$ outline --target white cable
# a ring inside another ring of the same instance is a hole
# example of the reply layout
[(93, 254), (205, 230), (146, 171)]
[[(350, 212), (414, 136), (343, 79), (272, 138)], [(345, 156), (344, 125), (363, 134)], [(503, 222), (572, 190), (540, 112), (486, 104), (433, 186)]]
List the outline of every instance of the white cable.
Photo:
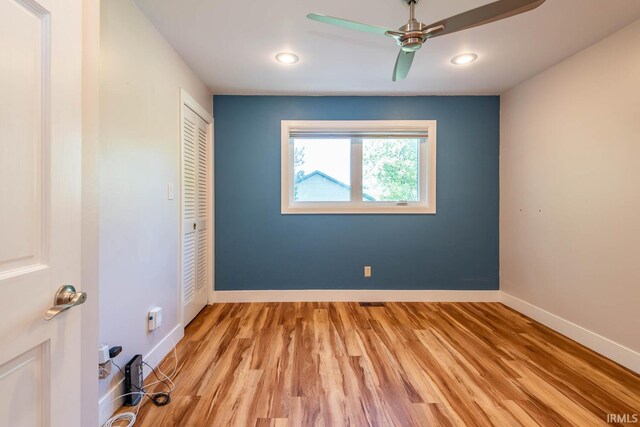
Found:
[[(159, 365), (155, 367), (155, 370), (165, 378), (164, 380), (158, 380), (149, 384), (144, 388), (149, 388), (154, 385), (166, 381), (170, 382), (170, 388), (169, 392), (171, 392), (175, 389), (175, 385), (172, 380), (172, 377), (177, 373), (178, 363), (178, 359), (177, 354), (176, 345), (173, 346), (174, 356), (174, 368), (172, 374), (168, 375), (160, 370)], [(145, 393), (152, 396), (160, 393)]]
[[(139, 403), (136, 406), (136, 412), (126, 412), (114, 415), (105, 423), (103, 427), (114, 427), (114, 424), (123, 421), (128, 421), (127, 425), (121, 427), (131, 427), (135, 424), (140, 407), (143, 399), (140, 399)], [(125, 396), (133, 394), (146, 394), (142, 392), (130, 392), (117, 397), (112, 401), (115, 401)]]
[(119, 414), (115, 415), (108, 420), (104, 425), (104, 427), (113, 427), (115, 423), (123, 421), (128, 421), (125, 427), (131, 427), (135, 425), (136, 419), (136, 414), (132, 412), (126, 412)]
[[(173, 347), (174, 353), (174, 367), (173, 371), (171, 375), (167, 375), (163, 372), (160, 370), (159, 365), (155, 367), (155, 368), (159, 374), (160, 373), (171, 385), (170, 387), (172, 392), (175, 388), (175, 386), (172, 380), (172, 378), (177, 372), (178, 364), (178, 360), (177, 355), (176, 346)], [(154, 383), (163, 382), (161, 379), (160, 381), (157, 381)]]
[(170, 379), (171, 378), (177, 373), (178, 364), (178, 360), (176, 347), (178, 346), (174, 345), (173, 347), (174, 357), (174, 368), (172, 374), (171, 374), (168, 376), (160, 371), (160, 370), (157, 366), (156, 369), (160, 372), (161, 372), (163, 376)]
[[(136, 421), (143, 399), (145, 395), (153, 396), (161, 393), (149, 393), (145, 391), (139, 391), (137, 392), (132, 392), (121, 395), (113, 399), (114, 402), (123, 397), (132, 394), (142, 394), (142, 397), (136, 406), (135, 412), (126, 412), (114, 415), (106, 421), (103, 427), (114, 427), (115, 423), (127, 421), (129, 423), (121, 427), (133, 427)], [(178, 363), (176, 344), (173, 347), (175, 363), (173, 372), (170, 376), (166, 375), (156, 365), (156, 369), (166, 380), (159, 380), (151, 383), (146, 386), (147, 388), (167, 380), (170, 384), (170, 389), (167, 393), (171, 393), (175, 389), (175, 385), (172, 380), (172, 377), (177, 373)]]

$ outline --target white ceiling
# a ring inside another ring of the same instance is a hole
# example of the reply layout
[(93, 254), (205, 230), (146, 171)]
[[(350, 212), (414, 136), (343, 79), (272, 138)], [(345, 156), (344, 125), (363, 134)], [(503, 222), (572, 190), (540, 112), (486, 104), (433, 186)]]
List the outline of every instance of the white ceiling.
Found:
[[(214, 94), (364, 94), (414, 95), (499, 94), (506, 90), (640, 18), (640, 0), (549, 0), (533, 11), (501, 21), (429, 41), (417, 54), (411, 71), (405, 81), (392, 83), (391, 76), (398, 48), (392, 39), (375, 34), (361, 33), (308, 20), (305, 14), (315, 12), (392, 28), (402, 26), (408, 18), (408, 7), (400, 0), (247, 0), (134, 0)], [(417, 8), (417, 19), (427, 24), (491, 2), (491, 0), (421, 0)], [(460, 52), (476, 52), (480, 57), (475, 63), (465, 66), (453, 66), (449, 60)], [(276, 63), (273, 56), (280, 51), (296, 52), (301, 58), (299, 64), (287, 66)]]

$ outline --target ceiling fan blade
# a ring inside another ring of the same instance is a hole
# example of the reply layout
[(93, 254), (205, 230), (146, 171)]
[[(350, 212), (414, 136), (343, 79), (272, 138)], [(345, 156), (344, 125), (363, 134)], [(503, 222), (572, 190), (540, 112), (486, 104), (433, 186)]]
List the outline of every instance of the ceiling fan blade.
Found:
[(343, 27), (354, 30), (373, 33), (385, 35), (386, 31), (392, 31), (390, 29), (378, 26), (366, 24), (348, 20), (314, 13), (307, 14), (308, 19), (314, 20), (320, 22)]
[(400, 50), (396, 62), (394, 69), (392, 80), (395, 81), (404, 80), (408, 74), (412, 64), (415, 55), (415, 51), (407, 52)]
[(486, 24), (514, 16), (534, 9), (541, 5), (546, 0), (500, 0), (468, 11), (445, 19), (427, 26), (428, 29), (442, 25), (444, 29), (433, 33), (430, 37), (437, 37)]

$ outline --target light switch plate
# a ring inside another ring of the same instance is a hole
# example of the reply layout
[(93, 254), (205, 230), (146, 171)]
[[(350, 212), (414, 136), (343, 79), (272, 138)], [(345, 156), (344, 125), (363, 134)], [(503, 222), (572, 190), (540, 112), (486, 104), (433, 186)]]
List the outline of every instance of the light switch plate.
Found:
[(167, 194), (168, 200), (172, 200), (174, 199), (174, 195), (173, 184), (169, 184), (171, 183), (167, 184)]

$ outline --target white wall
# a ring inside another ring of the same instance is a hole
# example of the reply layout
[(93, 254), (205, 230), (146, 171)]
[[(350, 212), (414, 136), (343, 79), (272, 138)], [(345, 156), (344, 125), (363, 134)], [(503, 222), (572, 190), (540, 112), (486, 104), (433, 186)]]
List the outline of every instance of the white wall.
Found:
[[(179, 207), (180, 163), (179, 94), (182, 87), (208, 111), (212, 113), (212, 96), (208, 90), (130, 0), (101, 1), (100, 126), (100, 197), (99, 214), (100, 341), (111, 345), (123, 345), (123, 353), (115, 359), (123, 366), (134, 354), (148, 355), (179, 323)], [(152, 333), (147, 332), (146, 316), (149, 309), (160, 305), (164, 310), (163, 326)], [(119, 374), (100, 382), (100, 394), (104, 400), (112, 398), (107, 394), (121, 378)], [(153, 355), (155, 359), (161, 359), (172, 345), (169, 339)], [(167, 198), (167, 186), (173, 184), (176, 197), (170, 202)], [(181, 336), (181, 329), (173, 338)]]
[(640, 20), (509, 91), (501, 97), (500, 242), (501, 290), (638, 353), (640, 346)]

